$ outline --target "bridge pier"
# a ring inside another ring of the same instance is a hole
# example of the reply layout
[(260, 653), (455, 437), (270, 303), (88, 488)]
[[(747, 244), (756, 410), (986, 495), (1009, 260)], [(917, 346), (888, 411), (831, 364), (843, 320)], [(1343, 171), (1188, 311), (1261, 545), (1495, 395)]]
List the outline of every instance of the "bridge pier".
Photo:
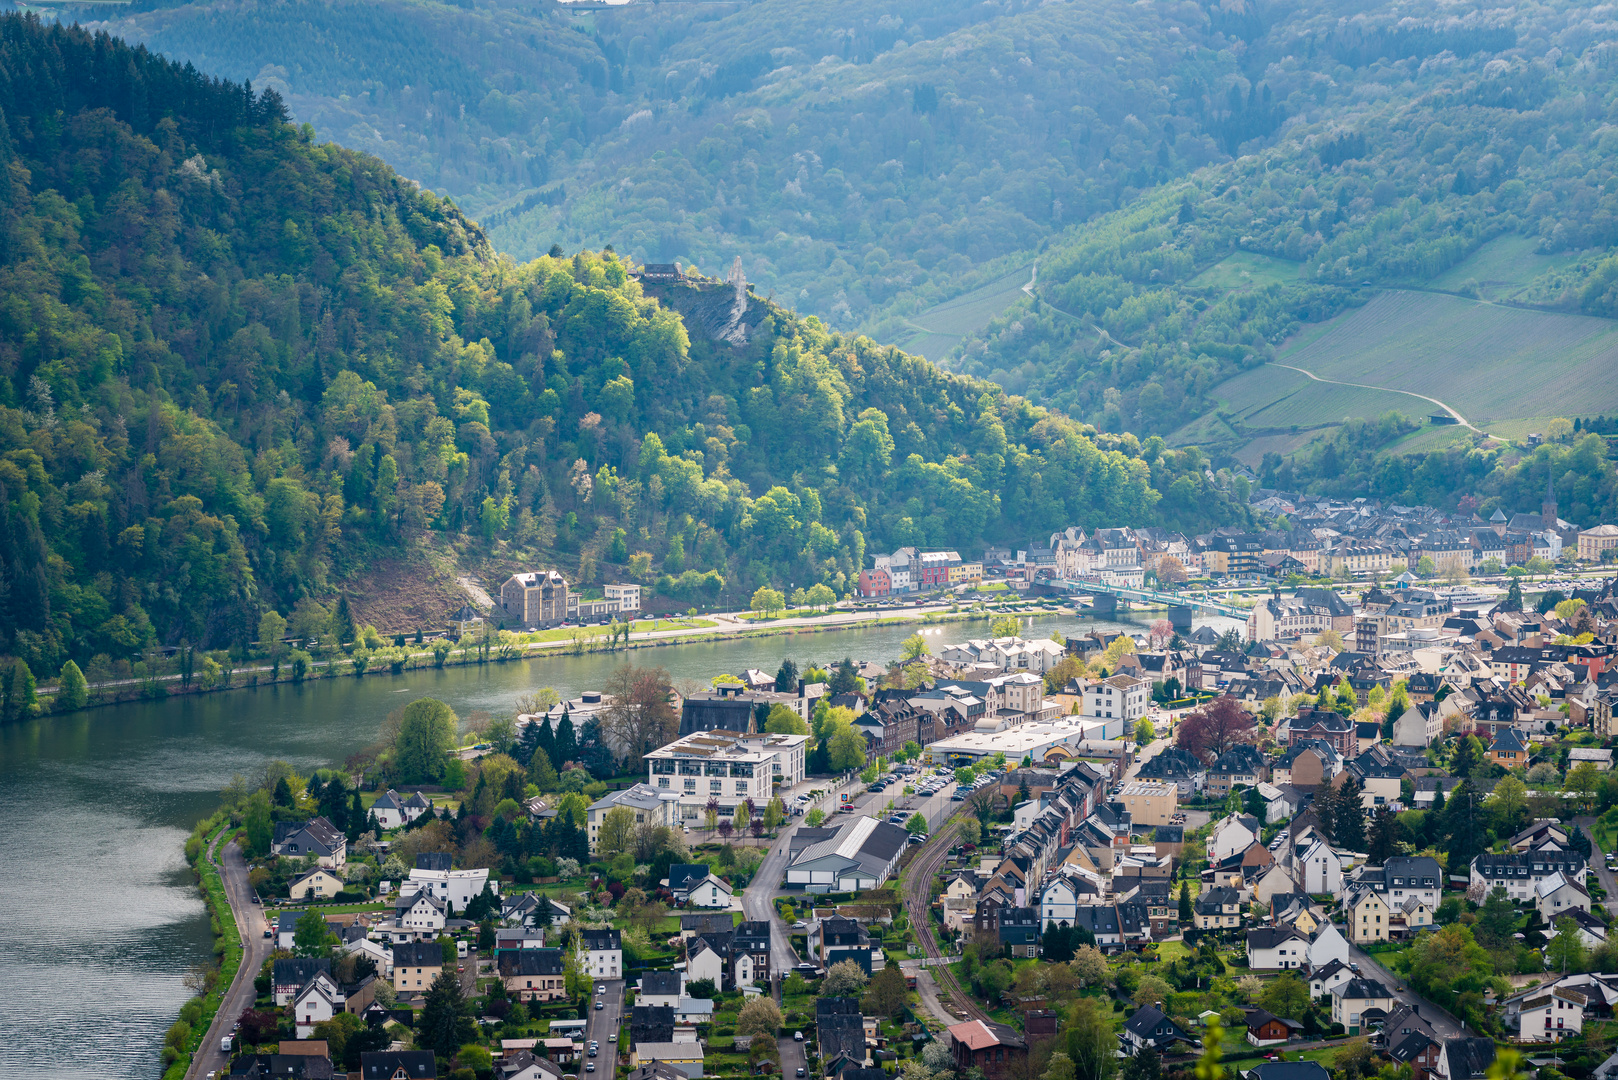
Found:
[(1192, 629), (1193, 609), (1190, 605), (1176, 605), (1169, 608), (1168, 617), (1171, 624), (1176, 631), (1188, 631)]
[(1119, 605), (1118, 599), (1115, 595), (1108, 593), (1097, 593), (1092, 595), (1091, 613), (1097, 615), (1115, 615)]

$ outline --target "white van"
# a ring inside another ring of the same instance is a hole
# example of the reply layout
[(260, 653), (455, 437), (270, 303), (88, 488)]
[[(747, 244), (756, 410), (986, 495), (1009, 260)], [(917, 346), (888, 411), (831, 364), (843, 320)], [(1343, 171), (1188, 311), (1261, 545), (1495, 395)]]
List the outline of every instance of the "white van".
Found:
[(221, 1039), (220, 1048), (222, 1052), (227, 1054), (231, 1052), (233, 1043), (233, 1034), (226, 1034)]
[(457, 957), (464, 958), (468, 956), (468, 943), (464, 940), (457, 940)]

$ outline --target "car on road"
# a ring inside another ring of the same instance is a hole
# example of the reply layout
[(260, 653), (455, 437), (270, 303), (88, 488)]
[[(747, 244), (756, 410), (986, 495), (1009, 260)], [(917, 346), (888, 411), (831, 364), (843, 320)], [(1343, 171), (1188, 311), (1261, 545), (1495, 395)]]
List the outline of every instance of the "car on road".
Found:
[(594, 1047), (590, 1047), (587, 1053), (589, 1058), (595, 1058), (598, 1054), (598, 1048)]
[(618, 1037), (617, 1030), (609, 1031), (607, 1038), (609, 1042), (616, 1042)]
[(585, 1071), (588, 1073), (593, 1073), (596, 1069), (595, 1062), (591, 1061), (586, 1061)]
[(800, 920), (800, 921), (795, 922), (791, 925), (791, 929), (796, 930), (807, 930), (809, 925), (805, 922)]
[(796, 1077), (801, 1078), (805, 1077), (806, 1073), (805, 1068), (800, 1065), (796, 1070)]
[(599, 995), (605, 994), (606, 990), (605, 984), (598, 984), (596, 988), (596, 993)]
[(271, 939), (274, 935), (272, 929), (268, 927), (266, 927), (263, 933), (263, 937), (266, 939)]
[(598, 1011), (603, 1009), (604, 1005), (603, 1001), (598, 999), (595, 1003), (595, 1009)]
[(793, 1037), (795, 1042), (803, 1042), (803, 1035), (801, 1031), (795, 1031)]

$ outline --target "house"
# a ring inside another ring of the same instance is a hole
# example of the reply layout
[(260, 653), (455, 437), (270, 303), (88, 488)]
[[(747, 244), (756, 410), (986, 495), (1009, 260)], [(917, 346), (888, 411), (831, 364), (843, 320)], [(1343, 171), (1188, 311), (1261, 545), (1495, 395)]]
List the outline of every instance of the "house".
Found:
[(1147, 1005), (1140, 1008), (1126, 1020), (1123, 1030), (1118, 1035), (1121, 1053), (1128, 1057), (1135, 1057), (1143, 1050), (1152, 1050), (1160, 1054), (1175, 1043), (1180, 1042), (1194, 1044), (1195, 1040), (1176, 1024), (1158, 1007)]
[(686, 891), (686, 902), (689, 907), (713, 909), (729, 909), (732, 905), (733, 891), (730, 885), (710, 872), (699, 881), (689, 884)]
[(1569, 770), (1584, 762), (1589, 762), (1598, 771), (1604, 772), (1613, 770), (1614, 751), (1609, 748), (1600, 748), (1579, 747), (1569, 750), (1568, 765)]
[(655, 1060), (646, 1062), (633, 1070), (628, 1074), (627, 1080), (685, 1080), (685, 1073), (681, 1072), (670, 1065)]
[(425, 994), (443, 968), (442, 948), (436, 941), (395, 944), (392, 951), (393, 961), (393, 984), (397, 995)]
[(700, 1041), (685, 1042), (634, 1043), (628, 1059), (633, 1070), (654, 1063), (658, 1063), (676, 1071), (689, 1080), (704, 1077), (704, 1049)]
[(401, 898), (418, 893), (428, 893), (449, 906), (445, 910), (464, 911), (471, 901), (492, 885), (492, 891), (498, 895), (498, 882), (490, 882), (488, 868), (454, 870), (451, 866), (449, 856), (439, 853), (425, 853), (417, 856), (416, 866), (411, 870), (408, 879), (400, 883)]
[(346, 863), (346, 836), (322, 816), (300, 822), (276, 822), (270, 851), (275, 855), (297, 858), (314, 858), (318, 864), (328, 869), (341, 869)]
[(725, 975), (728, 967), (728, 952), (730, 933), (703, 935), (691, 938), (686, 944), (686, 974), (689, 981), (712, 980), (715, 987), (722, 991), (727, 988)]
[(615, 979), (621, 976), (623, 969), (621, 931), (614, 928), (602, 929), (587, 929), (579, 931), (580, 952), (584, 967), (584, 973), (592, 979)]
[[(531, 1050), (523, 1049), (497, 1059), (496, 1066), (500, 1080), (560, 1080), (563, 1074), (557, 1064), (546, 1058), (536, 1057)], [(564, 1063), (571, 1061), (573, 1056), (570, 1052), (557, 1054), (557, 1060)], [(571, 1048), (572, 1040), (564, 1040)]]
[(811, 926), (807, 939), (807, 950), (817, 958), (821, 967), (829, 969), (832, 964), (845, 960), (854, 960), (867, 974), (873, 970), (873, 947), (869, 935), (857, 921), (839, 916), (817, 919)]
[(1038, 956), (1041, 942), (1042, 924), (1039, 908), (1014, 906), (1001, 910), (999, 924), (999, 944), (1013, 957), (1033, 958)]
[(272, 995), (277, 1006), (286, 1006), (304, 986), (323, 974), (329, 978), (331, 973), (331, 961), (323, 958), (281, 958), (272, 963)]
[(309, 981), (290, 1002), (297, 1038), (307, 1039), (313, 1036), (315, 1024), (331, 1020), (337, 1014), (344, 1011), (345, 995), (330, 975), (322, 973)]
[(1393, 994), (1380, 983), (1371, 979), (1355, 978), (1331, 990), (1331, 1020), (1342, 1025), (1349, 1035), (1359, 1035), (1363, 1028), (1383, 1020), (1396, 1004)]
[(1577, 853), (1544, 850), (1516, 852), (1504, 854), (1487, 853), (1475, 856), (1470, 867), (1469, 885), (1481, 887), (1486, 893), (1498, 885), (1505, 888), (1512, 900), (1520, 902), (1532, 901), (1541, 882), (1555, 874), (1582, 885), (1585, 879), (1586, 868), (1584, 858)]
[(393, 924), (397, 940), (434, 940), (447, 922), (447, 903), (426, 891), (412, 893), (403, 894), (395, 901), (395, 918)]
[(1317, 839), (1299, 856), (1294, 856), (1303, 866), (1303, 891), (1311, 895), (1327, 895), (1338, 897), (1342, 895), (1343, 885), (1341, 859), (1338, 853), (1323, 839)]
[(1241, 1072), (1242, 1080), (1330, 1080), (1330, 1076), (1325, 1067), (1314, 1061), (1275, 1061), (1261, 1063)]
[(524, 630), (554, 627), (568, 620), (570, 594), (568, 582), (557, 570), (514, 573), (502, 584), (499, 591), (500, 612), (504, 623), (521, 626)]
[(378, 823), (383, 830), (391, 830), (416, 819), (431, 808), (431, 803), (419, 792), (408, 798), (401, 796), (391, 788), (377, 798), (368, 811), (376, 817)]
[(636, 1004), (630, 1009), (630, 1043), (661, 1043), (675, 1041), (676, 1015), (674, 1006), (655, 1006)]
[(1302, 1031), (1302, 1024), (1294, 1020), (1279, 1018), (1260, 1008), (1245, 1009), (1246, 1036), (1248, 1041), (1255, 1046), (1262, 1047), (1275, 1046), (1286, 1042), (1295, 1031)]
[(893, 873), (909, 839), (909, 834), (898, 826), (869, 817), (860, 817), (841, 826), (835, 836), (807, 847), (793, 858), (786, 871), (786, 885), (804, 887), (811, 892), (850, 892), (877, 888)]
[(317, 866), (290, 880), (289, 885), (289, 897), (293, 900), (330, 900), (343, 890), (343, 881), (324, 867)]
[(1268, 779), (1268, 768), (1263, 754), (1254, 746), (1247, 744), (1237, 744), (1218, 758), (1208, 770), (1207, 781), (1207, 790), (1211, 795), (1224, 796), (1236, 786), (1255, 786)]
[(1430, 701), (1416, 701), (1394, 723), (1392, 744), (1396, 746), (1417, 747), (1424, 748), (1433, 744), (1442, 733), (1443, 718), (1438, 705)]
[(676, 1006), (685, 993), (685, 977), (681, 971), (673, 971), (646, 970), (642, 973), (635, 1003), (640, 1005), (672, 1007)]
[(1334, 988), (1346, 983), (1356, 977), (1345, 961), (1334, 960), (1324, 966), (1311, 970), (1308, 981), (1311, 999), (1319, 999), (1331, 993)]
[[(636, 826), (650, 825), (677, 826), (675, 814), (679, 796), (671, 791), (662, 790), (647, 783), (637, 783), (628, 788), (609, 792), (587, 808), (587, 838), (590, 855), (599, 855), (601, 827), (608, 813), (620, 807), (626, 808), (633, 813)], [(666, 785), (668, 777), (660, 777)], [(705, 874), (707, 867), (701, 867)]]
[(1581, 942), (1587, 949), (1593, 949), (1607, 943), (1610, 928), (1593, 913), (1574, 907), (1565, 910), (1557, 916), (1550, 929), (1545, 930), (1547, 940), (1553, 938), (1560, 932), (1557, 926), (1561, 920), (1572, 919)]
[(1487, 749), (1485, 756), (1487, 760), (1494, 762), (1509, 770), (1526, 764), (1530, 753), (1521, 733), (1514, 726), (1496, 727), (1493, 740)]
[(1239, 894), (1235, 888), (1219, 887), (1205, 891), (1197, 897), (1193, 906), (1195, 925), (1197, 929), (1234, 929), (1241, 920), (1241, 903)]
[(1436, 1074), (1442, 1080), (1483, 1080), (1496, 1057), (1496, 1045), (1492, 1039), (1480, 1037), (1445, 1039), (1441, 1046)]
[(1310, 941), (1307, 956), (1308, 964), (1311, 972), (1328, 966), (1333, 962), (1349, 963), (1350, 949), (1348, 942), (1333, 924), (1328, 922), (1321, 926)]
[(1581, 1032), (1585, 1009), (1589, 1000), (1585, 994), (1573, 989), (1556, 986), (1549, 989), (1540, 988), (1530, 992), (1530, 996), (1520, 1004), (1518, 1015), (1518, 1040), (1525, 1042), (1557, 1042)]
[(1390, 907), (1400, 907), (1407, 898), (1418, 897), (1430, 910), (1436, 910), (1442, 899), (1443, 871), (1437, 860), (1429, 856), (1397, 856), (1388, 858), (1382, 867), (1363, 867), (1353, 884), (1371, 888), (1382, 895)]
[(1006, 1025), (973, 1019), (948, 1028), (949, 1044), (958, 1070), (963, 1071), (973, 1068), (981, 1069), (986, 1076), (995, 1076), (1007, 1073), (1015, 1069), (1017, 1063), (1027, 1059), (1028, 1047), (1022, 1035)]
[(417, 1050), (413, 1051), (384, 1051), (362, 1052), (360, 1056), (360, 1080), (434, 1080), (437, 1075), (436, 1059), (432, 1051)]
[(1548, 925), (1554, 925), (1557, 918), (1571, 910), (1576, 909), (1591, 912), (1591, 898), (1584, 886), (1568, 879), (1559, 872), (1554, 873), (1540, 881), (1534, 888), (1535, 908)]
[(1232, 814), (1214, 825), (1207, 847), (1209, 862), (1219, 863), (1236, 853), (1245, 851), (1261, 838), (1262, 826), (1256, 817), (1245, 814)]
[(1306, 961), (1308, 939), (1290, 928), (1282, 927), (1260, 927), (1248, 930), (1246, 946), (1249, 967), (1254, 970), (1281, 970), (1302, 968)]
[[(565, 999), (565, 972), (562, 951), (556, 948), (524, 949), (499, 954), (496, 958), (496, 967), (509, 996), (522, 1001), (557, 1001)], [(397, 973), (398, 963), (396, 955), (395, 968)]]
[(1389, 905), (1380, 893), (1368, 887), (1357, 887), (1349, 890), (1343, 902), (1348, 922), (1349, 939), (1356, 944), (1387, 940), (1391, 922)]

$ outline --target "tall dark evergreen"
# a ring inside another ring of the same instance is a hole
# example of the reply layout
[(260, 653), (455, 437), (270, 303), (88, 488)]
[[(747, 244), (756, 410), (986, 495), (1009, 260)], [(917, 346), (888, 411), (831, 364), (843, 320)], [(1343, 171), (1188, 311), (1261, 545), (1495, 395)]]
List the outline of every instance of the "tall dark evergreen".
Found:
[(452, 1056), (459, 1048), (475, 1039), (475, 1027), (452, 963), (449, 968), (436, 977), (428, 990), (416, 1028), (417, 1043), (440, 1056)]
[(564, 714), (555, 727), (553, 763), (564, 767), (577, 761), (579, 757), (579, 748), (571, 716)]
[(793, 693), (797, 691), (798, 673), (796, 662), (789, 658), (784, 658), (781, 663), (775, 676), (774, 685), (777, 693)]

